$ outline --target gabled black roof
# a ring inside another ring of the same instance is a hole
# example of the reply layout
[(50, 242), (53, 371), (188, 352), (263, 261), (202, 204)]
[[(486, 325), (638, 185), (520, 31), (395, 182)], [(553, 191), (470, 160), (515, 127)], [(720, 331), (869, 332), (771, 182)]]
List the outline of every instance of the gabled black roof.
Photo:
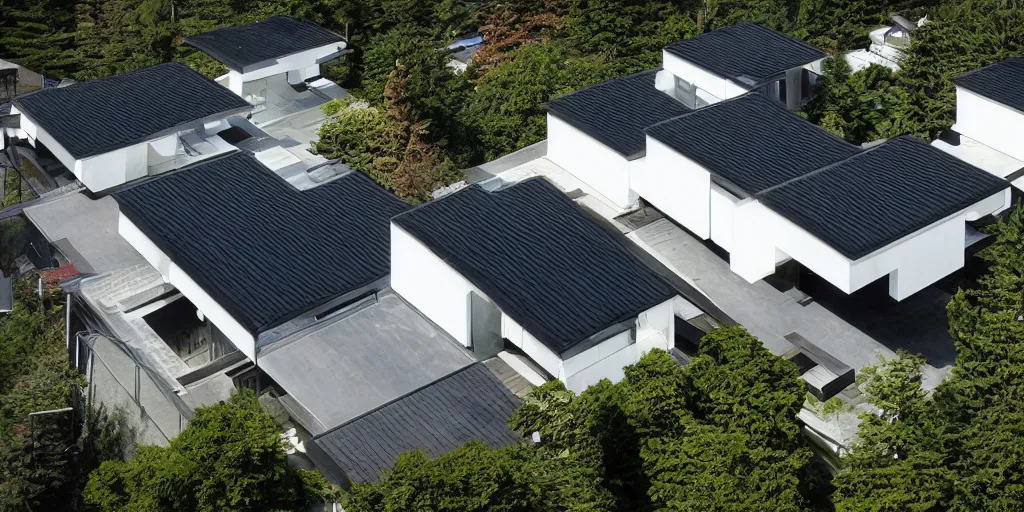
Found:
[(953, 79), (954, 84), (1002, 104), (1018, 110), (1024, 112), (1024, 57), (1013, 57), (1000, 62), (965, 73)]
[(233, 70), (240, 71), (251, 65), (334, 43), (345, 42), (344, 38), (313, 23), (282, 16), (276, 16), (261, 21), (239, 26), (221, 28), (209, 32), (186, 38), (184, 42), (208, 54)]
[(47, 88), (21, 96), (13, 101), (16, 107), (48, 133), (76, 159), (97, 155), (144, 141), (168, 133), (172, 129), (194, 121), (241, 112), (252, 107), (247, 102), (224, 87), (180, 63), (167, 63), (118, 75), (80, 83), (61, 88)]
[(419, 449), (425, 450), (432, 457), (438, 457), (471, 441), (480, 441), (492, 448), (500, 448), (517, 443), (519, 436), (507, 428), (507, 421), (521, 402), (492, 373), (484, 362), (478, 362), (449, 376), (394, 401), (374, 411), (339, 426), (315, 438), (308, 452), (319, 468), (334, 482), (376, 482), (383, 471), (392, 468), (400, 454)]
[(914, 137), (902, 136), (888, 141), (849, 158), (759, 194), (757, 198), (764, 204), (803, 228), (852, 260), (856, 260), (928, 225), (1009, 187), (1006, 181), (968, 164)]
[(665, 51), (718, 75), (752, 85), (762, 83), (790, 69), (802, 66), (827, 56), (824, 52), (799, 40), (763, 27), (755, 23), (746, 21), (735, 25), (725, 27), (688, 39), (672, 43), (665, 47)]
[(692, 113), (663, 122), (646, 129), (649, 135), (711, 171), (716, 182), (739, 197), (746, 197), (858, 153), (860, 148), (850, 144), (790, 112), (782, 105), (758, 93), (749, 93), (744, 96), (710, 105)]
[(390, 217), (409, 208), (405, 203), (361, 174), (354, 172), (310, 190), (299, 191), (259, 163), (253, 156), (243, 153), (234, 154), (147, 180), (114, 193), (122, 213), (254, 336), (342, 295), (358, 289), (386, 276), (390, 270)]
[(685, 113), (691, 110), (664, 92), (655, 89), (655, 76), (660, 68), (604, 82), (550, 101), (548, 105), (549, 112), (630, 160), (643, 156), (646, 150), (644, 129), (648, 126)]
[(599, 332), (636, 316), (641, 312), (669, 299), (677, 293), (664, 280), (632, 255), (580, 207), (543, 178), (532, 178), (492, 192), (475, 185), (395, 217), (394, 223), (416, 238), (486, 294), (502, 310), (556, 354), (563, 354)]

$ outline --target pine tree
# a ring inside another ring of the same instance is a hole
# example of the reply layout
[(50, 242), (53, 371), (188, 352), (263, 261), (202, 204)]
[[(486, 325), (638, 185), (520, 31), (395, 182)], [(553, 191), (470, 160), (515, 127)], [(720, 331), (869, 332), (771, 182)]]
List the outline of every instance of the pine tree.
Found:
[(73, 34), (75, 22), (75, 0), (17, 0), (0, 6), (0, 56), (46, 76), (58, 78), (65, 77), (76, 70), (77, 64), (73, 50)]

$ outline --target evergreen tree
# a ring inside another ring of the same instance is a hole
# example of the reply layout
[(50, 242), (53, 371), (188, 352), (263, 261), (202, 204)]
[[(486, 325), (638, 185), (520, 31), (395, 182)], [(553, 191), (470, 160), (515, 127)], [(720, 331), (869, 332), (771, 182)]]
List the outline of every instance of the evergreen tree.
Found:
[(8, 0), (0, 4), (0, 56), (46, 76), (60, 78), (67, 76), (76, 66), (73, 35), (75, 24), (75, 0)]

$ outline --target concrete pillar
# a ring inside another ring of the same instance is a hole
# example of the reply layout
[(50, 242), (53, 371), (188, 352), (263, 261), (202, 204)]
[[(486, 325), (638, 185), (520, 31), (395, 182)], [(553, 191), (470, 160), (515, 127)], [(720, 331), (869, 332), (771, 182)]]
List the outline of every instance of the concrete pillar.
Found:
[(800, 108), (802, 96), (802, 68), (795, 68), (786, 71), (786, 105), (789, 110), (796, 110)]

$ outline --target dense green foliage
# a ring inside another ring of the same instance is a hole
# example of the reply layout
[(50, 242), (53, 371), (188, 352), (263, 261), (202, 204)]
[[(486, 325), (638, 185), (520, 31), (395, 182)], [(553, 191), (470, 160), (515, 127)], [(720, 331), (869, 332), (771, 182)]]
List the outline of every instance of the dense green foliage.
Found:
[(861, 443), (847, 459), (849, 468), (835, 478), (837, 511), (967, 511), (1024, 509), (1024, 332), (1020, 317), (1024, 296), (1024, 211), (1018, 206), (1007, 221), (991, 226), (997, 241), (981, 254), (991, 266), (974, 287), (957, 292), (948, 307), (950, 329), (959, 353), (951, 377), (928, 396), (921, 390), (920, 359), (906, 354), (868, 373), (868, 394), (882, 413), (864, 416), (860, 432)]
[(820, 488), (821, 476), (812, 465), (812, 452), (800, 432), (796, 417), (807, 391), (794, 365), (769, 353), (758, 340), (738, 326), (716, 330), (702, 340), (699, 356), (689, 366), (681, 367), (664, 351), (653, 351), (625, 370), (625, 378), (616, 385), (604, 380), (577, 396), (556, 380), (532, 391), (510, 420), (510, 426), (527, 438), (538, 431), (541, 443), (491, 451), (475, 443), (431, 462), (420, 453), (405, 455), (381, 484), (356, 485), (345, 509), (360, 512), (374, 510), (552, 510), (693, 511), (716, 510), (752, 511), (810, 510), (827, 490)]
[(928, 13), (930, 22), (913, 34), (912, 43), (901, 66), (901, 71), (891, 74), (875, 67), (853, 75), (841, 69), (825, 80), (819, 96), (808, 109), (809, 119), (852, 142), (858, 143), (910, 133), (928, 139), (936, 137), (955, 121), (955, 88), (950, 80), (957, 75), (1013, 56), (1024, 55), (1024, 7), (1017, 2), (998, 0), (968, 0), (964, 1), (926, 2), (927, 10), (918, 6), (913, 12)]
[(322, 503), (332, 498), (334, 492), (321, 475), (288, 466), (278, 427), (261, 408), (253, 392), (243, 389), (235, 393), (227, 403), (199, 409), (185, 430), (166, 447), (141, 446), (130, 461), (113, 460), (105, 462), (90, 474), (85, 490), (85, 502), (107, 512), (130, 510), (165, 511), (303, 510), (311, 504)]
[(81, 384), (80, 377), (69, 368), (64, 340), (62, 294), (49, 290), (41, 301), (35, 294), (36, 274), (20, 278), (15, 285), (16, 302), (13, 310), (0, 319), (0, 510), (62, 510), (69, 503), (78, 484), (76, 469), (66, 455), (66, 449), (75, 445), (70, 416), (66, 413), (42, 416), (31, 421), (28, 413), (66, 408), (70, 405), (73, 388)]
[(396, 512), (418, 510), (457, 512), (519, 511), (526, 512), (556, 512), (561, 511), (594, 512), (608, 510), (611, 496), (598, 485), (595, 468), (567, 454), (543, 454), (527, 446), (514, 446), (499, 450), (493, 450), (478, 442), (471, 443), (433, 460), (421, 451), (404, 453), (380, 484), (356, 484), (344, 499), (344, 509), (349, 512)]

